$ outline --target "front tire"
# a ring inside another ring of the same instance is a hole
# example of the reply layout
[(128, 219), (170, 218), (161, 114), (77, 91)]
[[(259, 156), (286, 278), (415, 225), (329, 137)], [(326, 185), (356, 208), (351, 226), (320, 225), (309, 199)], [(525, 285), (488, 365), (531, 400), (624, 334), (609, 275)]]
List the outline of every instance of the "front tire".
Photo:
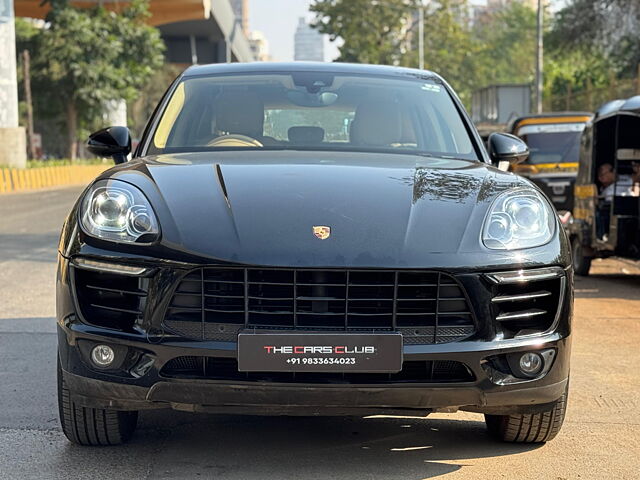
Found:
[(571, 244), (572, 256), (572, 260), (574, 272), (578, 275), (583, 276), (588, 276), (592, 261), (592, 257), (585, 256), (584, 252), (584, 248), (578, 236), (573, 236)]
[(138, 411), (121, 411), (84, 407), (73, 402), (68, 388), (64, 380), (60, 363), (58, 358), (57, 374), (59, 415), (62, 429), (66, 437), (73, 443), (85, 446), (106, 446), (122, 444), (130, 439), (136, 427), (138, 415)]
[(552, 407), (547, 410), (532, 414), (491, 415), (485, 414), (485, 421), (489, 432), (492, 437), (505, 442), (526, 443), (542, 443), (552, 440), (559, 432), (562, 426), (566, 411), (567, 397), (566, 391), (561, 398), (554, 403)]

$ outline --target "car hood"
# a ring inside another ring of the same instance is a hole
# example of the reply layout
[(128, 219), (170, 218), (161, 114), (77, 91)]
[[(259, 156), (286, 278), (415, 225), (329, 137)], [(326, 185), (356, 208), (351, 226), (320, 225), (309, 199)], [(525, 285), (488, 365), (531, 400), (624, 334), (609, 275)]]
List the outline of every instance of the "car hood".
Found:
[[(162, 227), (162, 246), (167, 249), (218, 261), (258, 265), (324, 267), (392, 267), (403, 268), (474, 263), (479, 253), (493, 258), (487, 264), (513, 263), (513, 255), (489, 250), (481, 245), (480, 234), (484, 218), (491, 202), (498, 193), (526, 182), (513, 174), (505, 173), (479, 162), (396, 154), (269, 151), (235, 151), (208, 153), (191, 153), (150, 157), (113, 169), (108, 175), (138, 185), (151, 200)], [(330, 227), (330, 236), (323, 240), (316, 237), (312, 229), (317, 226)]]

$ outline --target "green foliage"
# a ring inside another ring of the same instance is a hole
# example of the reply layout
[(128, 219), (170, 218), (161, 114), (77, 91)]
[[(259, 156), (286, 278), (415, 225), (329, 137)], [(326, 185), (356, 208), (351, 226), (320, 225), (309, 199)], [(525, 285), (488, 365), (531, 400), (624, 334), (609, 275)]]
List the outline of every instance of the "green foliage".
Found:
[(579, 52), (586, 57), (591, 57), (595, 60), (603, 60), (607, 68), (613, 69), (617, 76), (623, 77), (635, 74), (640, 60), (640, 43), (638, 33), (640, 29), (640, 2), (636, 0), (570, 0), (567, 4), (556, 16), (552, 30), (548, 36), (548, 46), (553, 55), (567, 56), (567, 52)]
[[(437, 72), (450, 82), (468, 106), (472, 90), (488, 85), (511, 83), (534, 83), (537, 43), (536, 33), (537, 13), (522, 1), (495, 2), (472, 22), (469, 18), (470, 0), (433, 0), (422, 2), (415, 0), (316, 0), (310, 9), (316, 13), (316, 28), (330, 35), (332, 40), (343, 39), (339, 61), (351, 61), (418, 67), (417, 10), (421, 4), (425, 6), (424, 64), (426, 68)], [(606, 96), (608, 86), (614, 85), (618, 79), (637, 75), (640, 58), (640, 0), (567, 0), (566, 6), (552, 17), (550, 10), (545, 12), (544, 98), (581, 95), (580, 106), (600, 102), (593, 91), (600, 89), (602, 96)], [(571, 103), (567, 101), (560, 105), (558, 101), (547, 106), (569, 108)]]
[[(470, 101), (470, 92), (478, 83), (477, 73), (478, 67), (477, 60), (478, 46), (471, 34), (468, 15), (469, 10), (467, 0), (441, 0), (437, 2), (431, 2), (425, 12), (425, 36), (424, 41), (425, 49), (424, 60), (425, 68), (437, 72), (447, 79), (465, 102)], [(418, 38), (416, 34), (413, 40), (413, 47), (408, 64), (414, 66), (418, 66)]]
[(545, 90), (547, 97), (555, 101), (548, 108), (570, 107), (574, 109), (595, 109), (602, 103), (618, 96), (628, 96), (632, 91), (621, 92), (616, 87), (621, 79), (629, 79), (637, 74), (637, 69), (640, 62), (640, 42), (637, 34), (640, 29), (640, 4), (635, 0), (569, 0), (564, 8), (557, 13), (553, 21), (551, 30), (545, 38), (546, 51), (549, 61), (545, 63)]
[(519, 2), (509, 2), (503, 7), (490, 12), (475, 24), (473, 30), (473, 36), (480, 46), (479, 56), (477, 58), (479, 71), (478, 75), (483, 79), (484, 85), (511, 83), (526, 83), (533, 82), (535, 74), (536, 44), (536, 12), (526, 5)]
[(74, 144), (79, 130), (85, 132), (92, 128), (104, 110), (105, 102), (122, 99), (129, 101), (134, 100), (155, 70), (164, 63), (164, 46), (158, 30), (145, 24), (145, 20), (148, 15), (148, 3), (144, 0), (133, 0), (118, 15), (99, 6), (91, 8), (78, 8), (71, 6), (67, 0), (50, 0), (51, 9), (46, 19), (48, 27), (35, 29), (25, 21), (17, 22), (18, 52), (27, 47), (32, 55), (31, 67), (32, 91), (38, 94), (34, 101), (37, 115), (49, 116), (65, 114), (70, 145), (69, 154), (73, 158), (75, 154)]
[[(468, 0), (441, 0), (425, 3), (424, 67), (440, 74), (452, 84), (465, 103), (469, 103), (472, 89), (494, 83), (530, 82), (533, 78), (535, 55), (535, 12), (518, 2), (510, 2), (489, 12), (480, 22), (473, 26), (469, 17), (470, 5)], [(335, 40), (340, 37), (344, 42), (340, 49), (339, 61), (348, 61), (409, 66), (419, 66), (417, 28), (419, 0), (316, 0), (311, 9), (316, 15), (315, 27)]]
[(316, 14), (314, 25), (320, 32), (328, 34), (332, 41), (342, 37), (345, 41), (341, 47), (338, 61), (345, 62), (367, 63), (395, 65), (402, 64), (407, 53), (407, 44), (412, 25), (412, 18), (408, 14), (417, 8), (418, 0), (317, 0), (309, 9)]
[(96, 109), (101, 110), (104, 101), (120, 99), (130, 100), (137, 96), (137, 92), (154, 70), (162, 65), (164, 47), (158, 31), (144, 23), (147, 13), (146, 2), (135, 0), (119, 15), (99, 7), (88, 9), (73, 8), (64, 2), (54, 2), (46, 21), (52, 22), (50, 28), (42, 30), (38, 54), (42, 71), (55, 85), (57, 93), (66, 100), (75, 102), (80, 109), (95, 114)]
[(545, 90), (548, 95), (562, 95), (571, 92), (575, 94), (588, 88), (599, 88), (604, 87), (610, 82), (613, 71), (611, 62), (601, 52), (593, 51), (588, 53), (578, 50), (556, 52), (549, 56), (545, 64)]

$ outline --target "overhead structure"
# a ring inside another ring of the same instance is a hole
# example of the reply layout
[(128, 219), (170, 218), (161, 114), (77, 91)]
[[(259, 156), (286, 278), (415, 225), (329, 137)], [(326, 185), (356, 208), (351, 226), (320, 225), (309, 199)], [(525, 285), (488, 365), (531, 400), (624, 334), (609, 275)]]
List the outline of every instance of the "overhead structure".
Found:
[[(243, 31), (241, 21), (235, 15), (229, 0), (150, 0), (149, 7), (151, 15), (147, 20), (149, 24), (158, 28), (167, 46), (167, 61), (177, 64), (243, 62), (253, 61), (253, 55), (247, 38)], [(50, 9), (49, 4), (43, 4), (42, 0), (15, 0), (15, 16), (43, 19)], [(130, 3), (125, 0), (95, 0), (75, 1), (71, 0), (71, 4), (81, 8), (87, 8), (100, 4), (112, 11), (120, 11)]]

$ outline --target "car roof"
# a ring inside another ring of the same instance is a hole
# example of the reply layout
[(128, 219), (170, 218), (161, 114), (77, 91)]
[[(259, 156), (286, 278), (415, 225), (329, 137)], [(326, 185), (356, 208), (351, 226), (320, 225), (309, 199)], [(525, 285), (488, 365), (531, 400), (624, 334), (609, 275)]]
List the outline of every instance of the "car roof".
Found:
[(593, 115), (593, 113), (582, 111), (560, 111), (556, 112), (549, 112), (537, 114), (533, 114), (523, 115), (519, 117), (516, 121), (525, 119), (536, 118), (542, 118), (540, 119), (549, 118), (556, 118), (578, 116), (589, 116)]
[(523, 124), (539, 124), (562, 123), (579, 123), (588, 121), (593, 117), (593, 113), (581, 111), (559, 111), (557, 112), (549, 112), (538, 114), (529, 114), (520, 116), (511, 122), (508, 127), (508, 131), (514, 131)]
[(200, 76), (222, 74), (277, 73), (304, 72), (320, 72), (349, 74), (395, 76), (409, 76), (443, 80), (439, 75), (431, 71), (402, 67), (379, 65), (344, 63), (334, 62), (251, 62), (249, 63), (223, 63), (192, 66), (186, 69), (183, 74), (184, 77)]

